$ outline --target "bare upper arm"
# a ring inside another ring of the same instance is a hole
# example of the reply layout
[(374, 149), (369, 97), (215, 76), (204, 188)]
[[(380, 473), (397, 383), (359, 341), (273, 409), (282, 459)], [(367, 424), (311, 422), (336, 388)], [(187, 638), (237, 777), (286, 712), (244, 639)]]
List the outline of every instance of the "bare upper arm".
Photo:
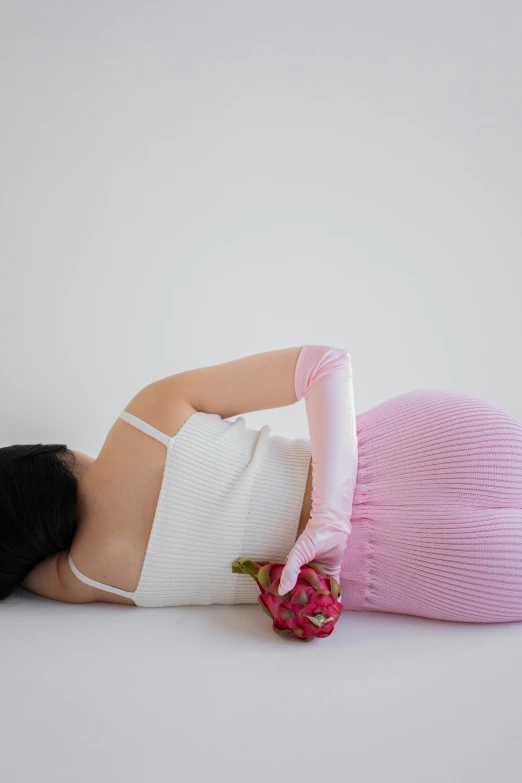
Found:
[[(219, 414), (223, 419), (245, 413), (290, 405), (297, 401), (294, 383), (296, 364), (303, 345), (251, 355), (224, 363), (187, 371), (158, 380), (141, 390), (126, 406), (126, 410), (142, 418), (168, 435), (173, 436), (194, 412), (200, 411)], [(70, 570), (64, 560), (68, 553), (63, 552), (46, 559), (34, 567), (23, 582), (25, 588), (44, 597), (68, 603), (85, 603), (93, 600), (76, 577), (72, 582)], [(107, 451), (111, 442), (108, 437), (101, 452)]]
[(183, 372), (158, 380), (148, 387), (150, 400), (155, 398), (163, 404), (171, 400), (185, 401), (193, 410), (219, 414), (223, 419), (249, 412), (291, 405), (297, 401), (295, 390), (295, 370), (298, 358), (303, 346), (298, 346), (254, 354), (224, 363)]

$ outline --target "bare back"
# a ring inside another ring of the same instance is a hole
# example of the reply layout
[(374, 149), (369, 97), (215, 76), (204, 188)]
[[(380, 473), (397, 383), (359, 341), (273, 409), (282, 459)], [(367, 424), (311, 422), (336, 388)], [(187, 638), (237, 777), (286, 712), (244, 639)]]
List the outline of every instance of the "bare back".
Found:
[[(131, 592), (137, 588), (153, 523), (166, 461), (165, 445), (118, 418), (111, 428), (98, 456), (79, 481), (79, 526), (70, 550), (77, 568), (92, 579)], [(165, 410), (164, 406), (155, 405), (144, 389), (124, 408), (169, 436), (174, 436), (196, 409), (183, 400)], [(82, 583), (71, 570), (67, 560), (67, 553), (61, 553), (59, 568), (61, 580), (71, 594), (71, 600), (78, 602), (102, 601), (136, 605), (132, 599)], [(299, 536), (310, 515), (311, 479), (311, 461), (298, 532)]]

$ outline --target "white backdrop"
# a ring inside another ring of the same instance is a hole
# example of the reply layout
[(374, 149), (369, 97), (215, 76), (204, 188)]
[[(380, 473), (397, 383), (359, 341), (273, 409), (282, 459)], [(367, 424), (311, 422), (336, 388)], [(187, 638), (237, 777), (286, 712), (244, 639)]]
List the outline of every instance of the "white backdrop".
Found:
[[(341, 346), (352, 355), (356, 408), (359, 413), (397, 394), (426, 386), (480, 394), (522, 419), (522, 220), (522, 6), (515, 0), (372, 1), (254, 0), (0, 0), (0, 352), (0, 443), (61, 442), (95, 456), (119, 412), (141, 387), (164, 375), (278, 348), (313, 343)], [(489, 627), (387, 615), (345, 612), (332, 643), (285, 647), (257, 607), (196, 607), (142, 612), (115, 604), (65, 605), (30, 595), (0, 614), (2, 767), (9, 780), (78, 781), (247, 780), (285, 779), (471, 783), (519, 781), (522, 623)], [(295, 437), (308, 435), (304, 405), (247, 415), (249, 427), (271, 422), (275, 430)]]
[[(351, 353), (358, 413), (400, 393), (422, 387), (442, 387), (480, 394), (522, 418), (521, 304), (522, 102), (520, 89), (522, 12), (519, 2), (409, 2), (180, 2), (4, 0), (0, 4), (1, 109), (0, 314), (2, 378), (0, 442), (61, 441), (95, 456), (119, 411), (142, 386), (164, 375), (276, 348), (313, 342), (340, 345)], [(306, 420), (299, 407), (247, 417), (251, 427), (270, 420), (279, 431), (306, 436)]]

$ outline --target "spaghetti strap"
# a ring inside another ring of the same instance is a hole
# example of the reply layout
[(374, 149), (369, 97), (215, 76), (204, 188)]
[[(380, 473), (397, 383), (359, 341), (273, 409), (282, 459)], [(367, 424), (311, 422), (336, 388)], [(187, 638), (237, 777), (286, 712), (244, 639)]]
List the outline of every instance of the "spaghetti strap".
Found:
[(125, 410), (124, 410), (119, 414), (119, 418), (121, 418), (142, 431), (168, 446), (171, 439), (170, 437), (143, 420)]
[(136, 591), (127, 591), (99, 582), (88, 577), (78, 570), (72, 559), (71, 554), (69, 550), (68, 561), (71, 569), (78, 579), (86, 584), (108, 592), (132, 599), (135, 597)]
[[(72, 558), (70, 550), (68, 556), (68, 562), (72, 571), (80, 581), (88, 585), (102, 590), (111, 593), (134, 600), (137, 591), (128, 591), (105, 584), (91, 578), (82, 573), (75, 565)], [(141, 419), (125, 410), (118, 415), (125, 421), (161, 442), (168, 447), (172, 438)]]

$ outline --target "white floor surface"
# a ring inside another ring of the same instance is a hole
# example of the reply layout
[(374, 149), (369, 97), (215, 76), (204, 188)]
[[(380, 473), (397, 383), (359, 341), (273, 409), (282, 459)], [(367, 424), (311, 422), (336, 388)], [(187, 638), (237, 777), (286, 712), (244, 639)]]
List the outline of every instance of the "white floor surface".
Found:
[(146, 609), (99, 603), (83, 605), (59, 604), (25, 591), (0, 607), (1, 648), (0, 779), (14, 783), (21, 781), (90, 783), (187, 781), (331, 781), (449, 783), (521, 781), (522, 623), (463, 624), (382, 613), (344, 612), (331, 638), (306, 644), (278, 637), (271, 629), (270, 619), (255, 605)]

